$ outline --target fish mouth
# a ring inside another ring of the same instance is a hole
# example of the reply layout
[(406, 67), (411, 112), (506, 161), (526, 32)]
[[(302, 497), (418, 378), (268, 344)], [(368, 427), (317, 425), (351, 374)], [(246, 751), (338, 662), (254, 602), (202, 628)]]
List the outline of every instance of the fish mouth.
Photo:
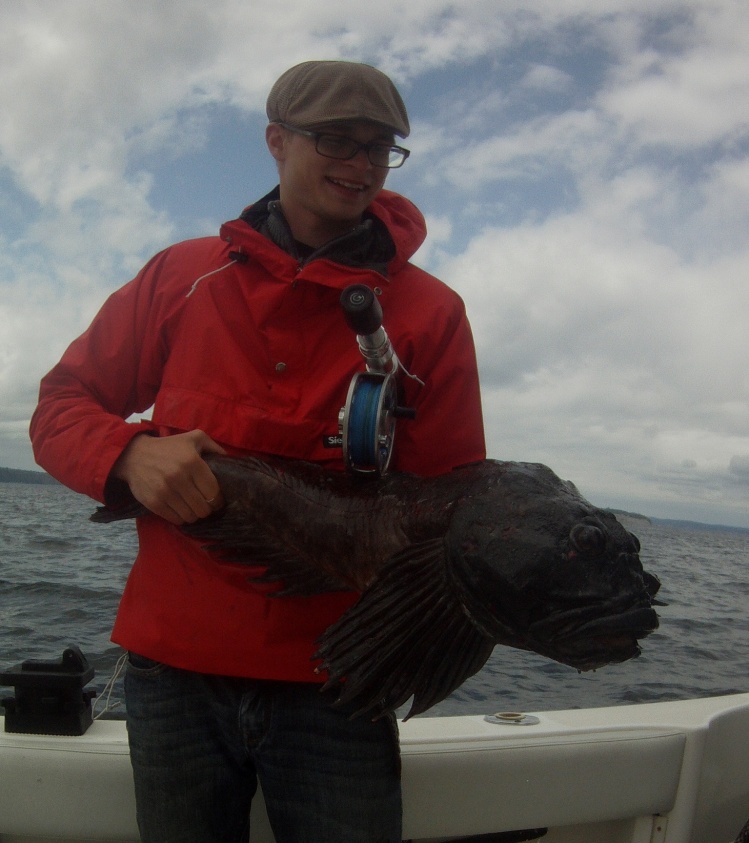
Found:
[(648, 636), (659, 627), (658, 616), (648, 601), (637, 603), (626, 608), (608, 607), (598, 607), (597, 611), (589, 607), (557, 612), (531, 625), (529, 629), (530, 649), (582, 671), (594, 670), (609, 664), (620, 663), (640, 655), (639, 640)]

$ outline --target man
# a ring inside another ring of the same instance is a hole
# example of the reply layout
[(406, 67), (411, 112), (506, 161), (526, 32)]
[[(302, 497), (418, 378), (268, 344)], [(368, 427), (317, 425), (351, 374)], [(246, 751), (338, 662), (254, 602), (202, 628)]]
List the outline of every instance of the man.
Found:
[[(352, 719), (320, 692), (313, 657), (316, 639), (357, 597), (344, 592), (304, 598), (269, 598), (265, 587), (249, 583), (243, 566), (218, 563), (173, 527), (207, 516), (222, 505), (220, 490), (203, 453), (267, 453), (319, 462), (343, 471), (343, 453), (334, 433), (350, 380), (364, 365), (339, 304), (340, 292), (351, 283), (368, 283), (382, 303), (385, 326), (400, 359), (422, 382), (404, 379), (405, 403), (416, 408), (416, 419), (399, 422), (392, 468), (432, 476), (485, 456), (475, 353), (462, 302), (451, 290), (407, 261), (426, 237), (423, 217), (407, 199), (382, 189), (389, 168), (402, 165), (409, 153), (394, 141), (409, 134), (408, 115), (399, 93), (384, 73), (364, 64), (333, 61), (300, 63), (281, 76), (268, 95), (266, 143), (279, 168), (279, 187), (221, 228), (221, 235), (178, 243), (153, 258), (130, 283), (112, 295), (89, 327), (43, 380), (30, 432), (38, 462), (68, 486), (112, 505), (134, 497), (154, 513), (138, 521), (139, 549), (115, 623), (113, 640), (129, 651), (125, 701), (142, 840), (204, 843), (248, 840), (250, 802), (259, 778), (277, 843), (368, 843), (401, 841), (399, 756), (394, 718)], [(124, 421), (154, 405), (152, 421)]]

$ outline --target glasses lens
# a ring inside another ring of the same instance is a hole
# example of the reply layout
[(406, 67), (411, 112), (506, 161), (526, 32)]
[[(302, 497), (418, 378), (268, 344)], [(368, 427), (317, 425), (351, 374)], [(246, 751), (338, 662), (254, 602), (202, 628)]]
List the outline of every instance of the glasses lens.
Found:
[(359, 144), (354, 140), (341, 135), (337, 135), (319, 134), (317, 140), (316, 150), (320, 154), (327, 157), (342, 159), (348, 159), (355, 156), (359, 148)]
[(367, 149), (369, 161), (375, 166), (386, 167), (391, 167), (392, 153), (392, 146), (381, 144), (372, 144)]
[(410, 154), (409, 150), (396, 146), (388, 147), (387, 163), (382, 165), (391, 168), (398, 168), (404, 163)]

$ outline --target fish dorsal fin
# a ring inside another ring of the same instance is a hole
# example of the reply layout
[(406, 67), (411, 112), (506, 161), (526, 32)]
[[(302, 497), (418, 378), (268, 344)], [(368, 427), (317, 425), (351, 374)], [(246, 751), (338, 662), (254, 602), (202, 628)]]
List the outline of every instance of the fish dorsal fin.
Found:
[(253, 573), (248, 578), (251, 583), (278, 583), (278, 588), (270, 592), (268, 596), (307, 596), (326, 592), (351, 590), (351, 586), (340, 579), (314, 567), (287, 547), (279, 546), (277, 531), (267, 531), (257, 522), (249, 523), (239, 508), (228, 507), (215, 515), (194, 523), (182, 525), (179, 529), (187, 535), (206, 542), (206, 549), (215, 554), (224, 562), (247, 565), (264, 569), (261, 573)]
[(494, 642), (478, 631), (468, 618), (447, 582), (444, 540), (435, 539), (411, 547), (395, 555), (357, 602), (320, 637), (317, 655), (330, 677), (324, 688), (338, 688), (338, 704), (352, 704), (357, 713), (380, 716), (402, 705), (413, 696), (413, 702), (406, 719), (422, 712), (443, 699), (483, 666), (493, 649)]
[(275, 594), (303, 596), (329, 591), (362, 590), (372, 579), (384, 561), (407, 541), (400, 526), (397, 495), (382, 493), (379, 484), (357, 481), (346, 473), (327, 471), (317, 464), (298, 462), (268, 463), (252, 458), (214, 458), (209, 461), (228, 503), (223, 509), (209, 518), (181, 528), (188, 536), (209, 541), (209, 549), (226, 561), (266, 568), (260, 582), (284, 581), (284, 588)]

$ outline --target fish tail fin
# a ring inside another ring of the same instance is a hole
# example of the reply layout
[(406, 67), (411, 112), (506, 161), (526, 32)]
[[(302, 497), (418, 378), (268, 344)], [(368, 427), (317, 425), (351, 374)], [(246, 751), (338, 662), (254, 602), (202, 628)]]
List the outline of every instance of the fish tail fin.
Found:
[(148, 514), (149, 510), (137, 501), (135, 500), (123, 505), (115, 507), (103, 506), (97, 507), (95, 511), (89, 518), (90, 521), (97, 523), (111, 523), (117, 521), (130, 519)]

